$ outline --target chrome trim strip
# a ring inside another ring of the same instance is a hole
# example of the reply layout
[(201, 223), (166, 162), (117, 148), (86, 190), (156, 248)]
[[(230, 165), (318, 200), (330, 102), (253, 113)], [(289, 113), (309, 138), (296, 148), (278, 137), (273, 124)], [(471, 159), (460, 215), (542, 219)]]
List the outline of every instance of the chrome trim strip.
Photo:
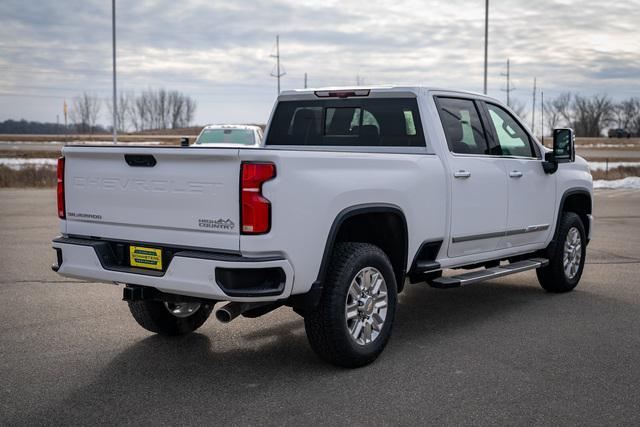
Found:
[(452, 239), (452, 243), (459, 243), (468, 241), (486, 239), (500, 237), (505, 237), (515, 235), (528, 233), (532, 232), (543, 231), (549, 228), (549, 224), (543, 224), (539, 225), (531, 225), (524, 229), (516, 229), (508, 230), (504, 232), (495, 232), (472, 235), (453, 237)]

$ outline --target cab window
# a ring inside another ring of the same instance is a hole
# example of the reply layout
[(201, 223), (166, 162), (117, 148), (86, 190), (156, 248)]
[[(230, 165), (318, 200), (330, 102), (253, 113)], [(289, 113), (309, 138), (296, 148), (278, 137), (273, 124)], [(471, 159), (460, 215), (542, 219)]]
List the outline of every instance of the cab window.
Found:
[(461, 154), (489, 154), (487, 142), (478, 111), (475, 104), (472, 100), (455, 98), (448, 98), (440, 97), (438, 100), (438, 109), (448, 145), (451, 152)]
[(265, 145), (320, 146), (350, 146), (421, 147), (425, 145), (416, 98), (388, 98), (384, 99), (366, 98), (355, 98), (353, 99), (330, 99), (283, 101), (279, 102), (273, 117)]
[(487, 109), (491, 124), (493, 127), (502, 155), (507, 156), (532, 157), (536, 157), (532, 148), (528, 134), (520, 124), (504, 109), (493, 104), (486, 104)]

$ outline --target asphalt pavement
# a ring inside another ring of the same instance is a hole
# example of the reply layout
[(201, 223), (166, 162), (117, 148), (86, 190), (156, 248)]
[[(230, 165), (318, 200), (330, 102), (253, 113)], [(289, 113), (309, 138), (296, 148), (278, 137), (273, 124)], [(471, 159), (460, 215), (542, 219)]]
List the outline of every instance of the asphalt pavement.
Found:
[(0, 190), (0, 425), (189, 424), (343, 425), (486, 424), (640, 425), (640, 190), (614, 190), (597, 193), (595, 237), (588, 249), (587, 266), (579, 287), (572, 293), (554, 296), (541, 290), (532, 271), (454, 290), (435, 290), (423, 284), (409, 285), (400, 297), (392, 338), (382, 356), (372, 365), (356, 370), (339, 369), (321, 362), (307, 345), (302, 319), (286, 307), (258, 319), (240, 318), (225, 326), (211, 318), (198, 332), (182, 338), (163, 338), (144, 331), (133, 320), (117, 286), (68, 280), (49, 271), (54, 255), (49, 242), (58, 232), (53, 190)]

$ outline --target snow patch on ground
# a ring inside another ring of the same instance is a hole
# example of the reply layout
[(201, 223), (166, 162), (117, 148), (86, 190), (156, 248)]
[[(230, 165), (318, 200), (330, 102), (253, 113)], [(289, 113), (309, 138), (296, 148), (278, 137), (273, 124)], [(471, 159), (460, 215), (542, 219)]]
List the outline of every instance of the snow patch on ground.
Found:
[(623, 179), (613, 180), (594, 180), (593, 185), (594, 189), (640, 189), (640, 177), (634, 177), (627, 177)]
[(25, 167), (31, 166), (42, 167), (53, 167), (57, 166), (57, 159), (41, 158), (0, 158), (0, 165), (6, 166), (14, 170), (19, 170)]
[(631, 143), (617, 143), (619, 144), (611, 143), (597, 143), (593, 144), (576, 144), (576, 148), (578, 149), (583, 148), (621, 148), (638, 147), (639, 145)]
[[(0, 141), (0, 146), (5, 146), (7, 145), (19, 147), (21, 145), (55, 145), (59, 146), (70, 145), (113, 145), (113, 141), (96, 141), (74, 140), (69, 142), (55, 141)], [(167, 144), (167, 142), (157, 141), (142, 141), (138, 142), (122, 142), (117, 145), (125, 146), (154, 146)]]

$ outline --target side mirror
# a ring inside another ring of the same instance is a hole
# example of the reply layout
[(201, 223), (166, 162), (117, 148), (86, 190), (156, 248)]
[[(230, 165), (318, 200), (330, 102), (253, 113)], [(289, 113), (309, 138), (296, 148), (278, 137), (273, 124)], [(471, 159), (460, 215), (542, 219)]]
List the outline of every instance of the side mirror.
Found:
[(575, 136), (573, 130), (569, 128), (561, 128), (559, 129), (554, 129), (553, 134), (553, 154), (554, 160), (558, 163), (572, 162), (575, 161)]
[(555, 160), (555, 156), (553, 152), (546, 152), (545, 155), (544, 161), (542, 162), (542, 166), (545, 173), (550, 174), (552, 174), (556, 172), (558, 168), (558, 162)]
[(182, 147), (188, 147), (189, 145), (189, 138), (187, 137), (182, 137), (180, 141), (181, 148)]

